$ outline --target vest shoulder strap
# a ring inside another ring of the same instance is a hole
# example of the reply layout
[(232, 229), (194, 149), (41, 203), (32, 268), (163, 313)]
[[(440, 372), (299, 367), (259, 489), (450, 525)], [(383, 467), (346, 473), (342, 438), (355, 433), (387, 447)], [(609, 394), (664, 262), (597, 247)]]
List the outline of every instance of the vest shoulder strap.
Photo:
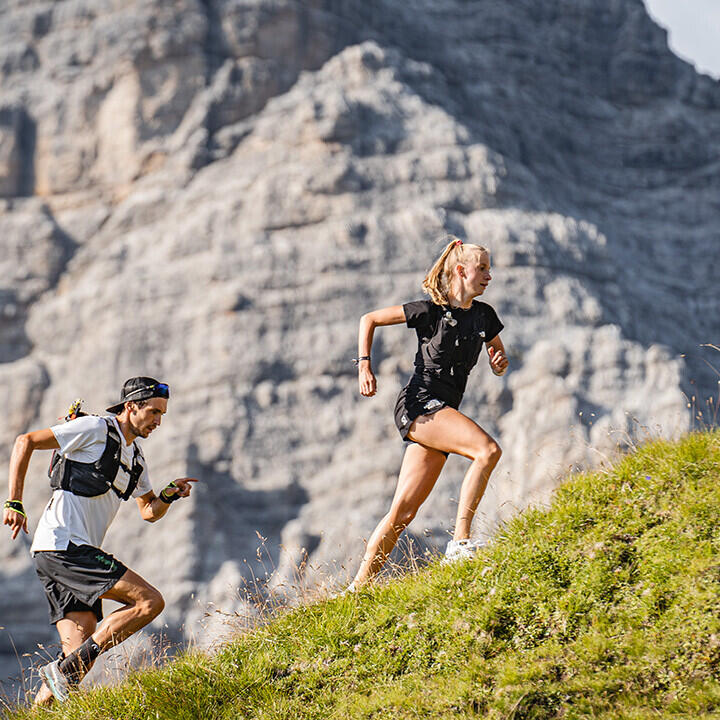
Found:
[[(144, 467), (140, 460), (141, 452), (137, 443), (133, 440), (133, 454), (132, 465), (129, 469), (122, 461), (121, 452), (123, 440), (111, 418), (104, 418), (108, 428), (106, 447), (100, 462), (107, 459), (108, 464), (113, 470), (110, 481), (110, 488), (124, 501), (131, 497), (137, 486)], [(124, 491), (119, 490), (114, 484), (115, 476), (121, 467), (130, 478)]]
[(112, 484), (114, 480), (121, 462), (121, 440), (120, 435), (112, 420), (108, 418), (103, 418), (106, 424), (107, 428), (106, 444), (102, 455), (95, 463), (97, 470), (107, 478), (109, 484)]

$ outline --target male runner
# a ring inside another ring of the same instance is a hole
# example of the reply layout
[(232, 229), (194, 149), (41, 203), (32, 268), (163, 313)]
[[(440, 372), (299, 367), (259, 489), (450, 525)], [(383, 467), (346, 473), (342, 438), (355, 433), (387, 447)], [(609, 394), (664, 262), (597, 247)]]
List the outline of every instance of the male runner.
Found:
[[(13, 541), (22, 529), (27, 533), (27, 517), (22, 504), (24, 481), (31, 455), (36, 450), (55, 449), (51, 466), (51, 484), (53, 494), (40, 519), (31, 548), (38, 575), (43, 583), (50, 609), (50, 621), (57, 627), (64, 657), (40, 668), (44, 683), (35, 700), (36, 704), (50, 704), (54, 698), (63, 701), (89, 670), (99, 654), (118, 644), (153, 620), (163, 609), (164, 601), (159, 591), (100, 547), (107, 530), (123, 500), (135, 496), (142, 518), (152, 523), (164, 516), (172, 502), (189, 495), (194, 478), (180, 478), (168, 484), (157, 497), (151, 488), (146, 464), (136, 439), (148, 437), (160, 424), (168, 402), (170, 387), (149, 377), (134, 377), (125, 382), (119, 403), (107, 409), (110, 416), (102, 417), (86, 415), (52, 427), (17, 436), (11, 456), (9, 475), (9, 498), (4, 505), (3, 523), (11, 527)], [(102, 622), (102, 597), (123, 604)]]

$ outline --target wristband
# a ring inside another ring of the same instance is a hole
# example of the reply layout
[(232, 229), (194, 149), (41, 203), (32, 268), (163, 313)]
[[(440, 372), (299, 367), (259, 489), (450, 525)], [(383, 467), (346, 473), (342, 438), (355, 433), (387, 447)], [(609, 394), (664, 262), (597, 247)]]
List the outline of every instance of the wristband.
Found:
[(366, 361), (364, 360), (370, 361), (371, 359), (372, 358), (368, 355), (364, 356), (361, 356), (357, 358), (353, 358), (352, 361), (357, 367), (361, 361)]
[(4, 504), (4, 509), (10, 509), (18, 513), (24, 517), (27, 518), (23, 505), (21, 501), (6, 500)]
[(169, 488), (178, 488), (174, 481), (166, 486), (161, 492), (159, 496), (159, 499), (166, 504), (170, 504), (175, 501), (181, 499), (180, 493), (175, 493), (170, 495), (166, 495), (165, 491)]

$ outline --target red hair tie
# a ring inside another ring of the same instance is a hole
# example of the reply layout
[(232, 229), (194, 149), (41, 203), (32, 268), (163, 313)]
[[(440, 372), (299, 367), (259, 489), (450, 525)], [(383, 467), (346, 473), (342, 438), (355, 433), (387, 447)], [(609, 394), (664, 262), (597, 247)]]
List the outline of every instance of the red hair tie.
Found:
[(455, 247), (461, 246), (463, 244), (462, 240), (457, 240), (455, 243)]

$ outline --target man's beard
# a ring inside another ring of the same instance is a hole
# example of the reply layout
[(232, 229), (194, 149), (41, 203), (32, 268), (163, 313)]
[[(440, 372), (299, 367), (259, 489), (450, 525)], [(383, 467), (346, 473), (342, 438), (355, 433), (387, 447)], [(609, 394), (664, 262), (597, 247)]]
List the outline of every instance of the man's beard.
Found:
[(145, 437), (145, 436), (139, 427), (130, 419), (129, 425), (130, 424), (131, 431), (135, 437)]

